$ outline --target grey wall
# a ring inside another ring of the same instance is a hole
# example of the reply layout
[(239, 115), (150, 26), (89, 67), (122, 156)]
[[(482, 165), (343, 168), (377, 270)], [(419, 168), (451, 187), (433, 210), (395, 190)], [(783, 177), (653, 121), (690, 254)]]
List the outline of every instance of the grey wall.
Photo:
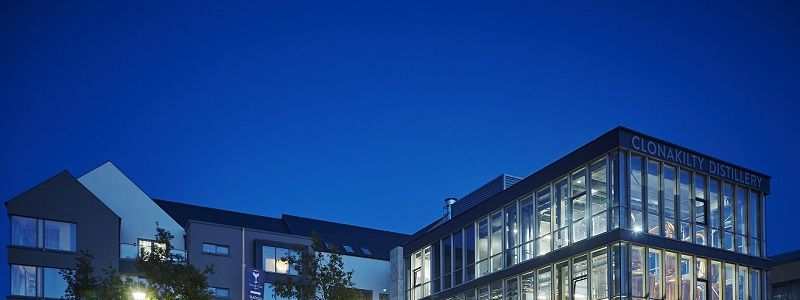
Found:
[[(9, 215), (14, 215), (74, 223), (76, 224), (76, 246), (78, 250), (87, 250), (94, 255), (97, 268), (110, 265), (117, 269), (119, 260), (119, 238), (120, 218), (115, 214), (81, 184), (68, 172), (64, 171), (14, 198), (6, 202), (7, 211)], [(49, 251), (8, 246), (8, 263), (42, 267), (65, 268), (74, 268), (75, 254), (65, 252)]]
[[(242, 256), (246, 265), (254, 268), (261, 269), (261, 263), (256, 261), (255, 240), (271, 241), (279, 245), (289, 244), (300, 245), (310, 245), (310, 239), (303, 237), (248, 229), (244, 229), (244, 250), (242, 246), (243, 231), (241, 227), (237, 227), (191, 220), (187, 226), (186, 249), (189, 253), (189, 262), (201, 269), (209, 264), (214, 266), (215, 273), (208, 277), (209, 286), (225, 288), (230, 289), (230, 299), (242, 299)], [(224, 256), (202, 253), (202, 243), (211, 243), (221, 245), (229, 246), (229, 256)], [(274, 280), (277, 274), (268, 274), (267, 281)]]

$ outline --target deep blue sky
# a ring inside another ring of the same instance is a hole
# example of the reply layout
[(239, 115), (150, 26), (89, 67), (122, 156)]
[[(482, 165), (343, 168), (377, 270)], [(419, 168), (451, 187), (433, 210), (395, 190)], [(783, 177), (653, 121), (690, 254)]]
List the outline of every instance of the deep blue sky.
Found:
[[(262, 1), (258, 3), (149, 1), (136, 3), (4, 1), (0, 3), (0, 147), (0, 198), (7, 200), (66, 168), (77, 176), (110, 159), (150, 196), (272, 216), (287, 213), (410, 233), (439, 217), (445, 196), (461, 196), (499, 174), (528, 175), (615, 126), (624, 125), (774, 176), (768, 202), (769, 252), (773, 254), (799, 248), (800, 236), (794, 230), (800, 205), (797, 196), (800, 138), (800, 3), (702, 3), (602, 2), (588, 3), (393, 1)], [(1, 230), (4, 244), (9, 230)]]

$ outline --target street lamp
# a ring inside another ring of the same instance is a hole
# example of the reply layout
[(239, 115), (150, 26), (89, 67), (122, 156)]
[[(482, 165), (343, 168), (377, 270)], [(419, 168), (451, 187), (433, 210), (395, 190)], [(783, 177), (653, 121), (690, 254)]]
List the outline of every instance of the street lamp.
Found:
[(132, 292), (132, 295), (135, 300), (144, 300), (146, 297), (146, 293), (141, 291), (136, 291)]

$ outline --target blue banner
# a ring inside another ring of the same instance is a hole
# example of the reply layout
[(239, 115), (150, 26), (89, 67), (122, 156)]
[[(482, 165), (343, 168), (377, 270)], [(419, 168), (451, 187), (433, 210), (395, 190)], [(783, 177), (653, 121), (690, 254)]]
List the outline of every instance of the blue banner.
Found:
[(245, 274), (246, 278), (245, 287), (245, 295), (244, 299), (251, 300), (264, 300), (264, 295), (265, 280), (264, 282), (265, 273), (263, 270), (255, 269), (250, 267), (246, 267)]

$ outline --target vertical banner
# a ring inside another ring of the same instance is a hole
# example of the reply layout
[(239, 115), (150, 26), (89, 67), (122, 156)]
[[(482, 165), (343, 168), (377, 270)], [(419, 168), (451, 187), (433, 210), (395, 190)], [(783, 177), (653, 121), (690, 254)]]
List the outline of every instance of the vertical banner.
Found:
[(245, 271), (246, 280), (245, 285), (245, 292), (244, 299), (249, 300), (264, 300), (264, 285), (265, 283), (264, 278), (265, 276), (264, 271), (257, 269), (247, 267)]

